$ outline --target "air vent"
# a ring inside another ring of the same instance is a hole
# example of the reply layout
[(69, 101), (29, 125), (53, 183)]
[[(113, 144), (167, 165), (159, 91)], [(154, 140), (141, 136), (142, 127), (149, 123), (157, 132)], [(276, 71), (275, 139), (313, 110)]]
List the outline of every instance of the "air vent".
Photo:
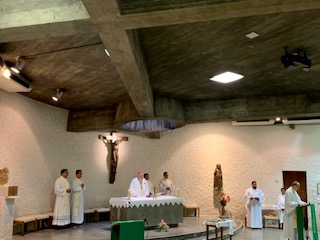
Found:
[(260, 120), (255, 120), (239, 121), (232, 121), (232, 125), (237, 126), (256, 126), (269, 125), (273, 125), (275, 122), (275, 120), (271, 119), (258, 119)]

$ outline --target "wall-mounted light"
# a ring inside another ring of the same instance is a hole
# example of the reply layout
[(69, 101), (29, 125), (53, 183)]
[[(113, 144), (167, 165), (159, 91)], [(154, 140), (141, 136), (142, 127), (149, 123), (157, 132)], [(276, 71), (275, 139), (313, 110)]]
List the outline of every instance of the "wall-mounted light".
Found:
[(63, 91), (59, 89), (56, 89), (56, 95), (54, 96), (52, 96), (52, 100), (57, 101), (55, 102), (59, 101), (63, 94)]
[(275, 118), (275, 121), (278, 122), (282, 122), (282, 118), (278, 116), (278, 117)]
[(15, 60), (16, 58), (16, 62), (15, 66), (11, 67), (11, 70), (15, 72), (16, 73), (20, 73), (20, 72), (23, 68), (25, 65), (25, 61), (20, 58), (21, 57), (16, 57)]

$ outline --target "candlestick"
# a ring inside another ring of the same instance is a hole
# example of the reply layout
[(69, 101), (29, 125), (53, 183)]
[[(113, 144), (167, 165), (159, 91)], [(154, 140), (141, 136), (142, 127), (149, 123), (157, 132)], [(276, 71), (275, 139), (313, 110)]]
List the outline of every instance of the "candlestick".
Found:
[(129, 188), (128, 190), (128, 194), (127, 197), (129, 201), (131, 198), (131, 192)]

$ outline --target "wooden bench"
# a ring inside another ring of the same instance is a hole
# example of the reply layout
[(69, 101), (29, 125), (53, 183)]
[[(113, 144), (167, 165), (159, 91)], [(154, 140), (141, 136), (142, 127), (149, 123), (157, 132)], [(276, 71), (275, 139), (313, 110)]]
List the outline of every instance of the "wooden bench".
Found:
[(91, 222), (95, 220), (95, 210), (93, 209), (85, 209), (84, 212), (84, 222)]
[(54, 212), (46, 212), (48, 213), (43, 213), (49, 216), (47, 222), (47, 227), (48, 229), (52, 229), (52, 224), (53, 220)]
[(33, 232), (36, 232), (37, 230), (37, 221), (36, 217), (35, 217), (31, 215), (29, 216), (25, 216), (14, 218), (14, 224), (17, 224), (21, 226), (21, 236), (24, 236), (25, 232), (25, 229), (28, 229), (24, 226), (31, 222), (33, 223)]
[[(94, 208), (94, 222), (97, 222), (101, 220), (110, 220), (110, 208)], [(104, 214), (107, 217), (103, 217)]]
[(184, 217), (188, 216), (187, 215), (187, 210), (189, 210), (189, 209), (194, 211), (196, 217), (197, 215), (199, 218), (200, 214), (200, 207), (195, 204), (184, 204)]
[(50, 215), (48, 214), (50, 213), (46, 213), (44, 214), (38, 214), (30, 215), (30, 217), (35, 217), (37, 221), (36, 223), (37, 225), (37, 230), (40, 229), (44, 228), (44, 220), (46, 222), (46, 226), (45, 227), (48, 228)]

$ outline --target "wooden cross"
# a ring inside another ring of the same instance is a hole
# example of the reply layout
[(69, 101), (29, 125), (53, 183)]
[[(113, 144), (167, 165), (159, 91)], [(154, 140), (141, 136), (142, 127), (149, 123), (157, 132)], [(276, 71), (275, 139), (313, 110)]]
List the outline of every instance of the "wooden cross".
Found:
[[(122, 136), (120, 137), (116, 136), (115, 139), (112, 131), (110, 134), (111, 137), (112, 135), (111, 139), (108, 139), (107, 137), (100, 135), (99, 134), (99, 139), (101, 139), (105, 144), (108, 149), (108, 154), (107, 160), (109, 167), (109, 183), (114, 183), (116, 174), (117, 172), (117, 166), (119, 157), (118, 155), (119, 147), (120, 143), (124, 141), (128, 141), (128, 137)], [(109, 158), (109, 162), (108, 160)]]

